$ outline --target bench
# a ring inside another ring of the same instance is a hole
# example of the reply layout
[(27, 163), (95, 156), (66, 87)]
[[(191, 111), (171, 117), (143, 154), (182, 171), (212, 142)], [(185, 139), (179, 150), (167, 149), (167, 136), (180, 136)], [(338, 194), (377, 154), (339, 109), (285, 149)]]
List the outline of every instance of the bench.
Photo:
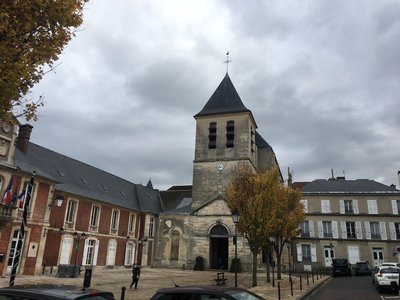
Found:
[(224, 272), (218, 272), (217, 274), (217, 278), (214, 279), (215, 282), (216, 280), (216, 285), (218, 286), (225, 285), (226, 283), (227, 278), (224, 277)]

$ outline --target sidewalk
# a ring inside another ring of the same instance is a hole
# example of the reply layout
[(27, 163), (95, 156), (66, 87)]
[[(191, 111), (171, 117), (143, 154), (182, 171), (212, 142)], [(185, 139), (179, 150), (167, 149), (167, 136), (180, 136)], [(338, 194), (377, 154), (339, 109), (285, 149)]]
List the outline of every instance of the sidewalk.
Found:
[[(122, 286), (126, 286), (125, 300), (141, 299), (145, 300), (150, 298), (154, 294), (157, 289), (164, 287), (173, 287), (175, 282), (179, 286), (188, 285), (215, 285), (216, 271), (200, 271), (169, 269), (154, 268), (144, 267), (141, 272), (141, 276), (137, 290), (129, 289), (131, 278), (131, 270), (123, 268), (111, 269), (98, 268), (94, 270), (91, 280), (91, 288), (112, 291), (117, 299), (120, 299)], [(322, 277), (314, 275), (314, 283), (310, 275), (308, 279), (308, 285), (306, 277), (302, 276), (302, 290), (300, 290), (300, 278), (293, 275), (293, 296), (291, 296), (290, 283), (286, 274), (283, 274), (283, 279), (279, 281), (275, 279), (275, 287), (272, 287), (272, 283), (266, 283), (265, 277), (265, 273), (259, 271), (257, 278), (258, 287), (251, 288), (252, 273), (238, 273), (238, 286), (252, 291), (268, 300), (273, 300), (278, 299), (278, 282), (280, 283), (281, 291), (281, 299), (299, 300), (310, 291), (329, 278), (329, 276)], [(59, 278), (55, 276), (56, 272), (50, 274), (34, 276), (18, 275), (15, 281), (15, 285), (42, 283), (47, 283), (71, 285), (81, 287), (83, 283), (83, 274), (77, 278)], [(227, 285), (232, 286), (234, 282), (234, 273), (225, 272), (225, 277), (227, 277)], [(0, 287), (6, 287), (9, 283), (9, 277), (0, 278)]]

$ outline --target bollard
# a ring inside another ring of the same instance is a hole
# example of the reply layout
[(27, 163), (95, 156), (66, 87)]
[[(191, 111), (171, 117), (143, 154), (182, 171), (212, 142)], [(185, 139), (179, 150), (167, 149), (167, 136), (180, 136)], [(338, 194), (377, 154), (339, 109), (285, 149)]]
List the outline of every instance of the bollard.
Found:
[(122, 286), (121, 291), (121, 295), (120, 300), (124, 300), (125, 299), (125, 295), (126, 287), (124, 286)]
[(51, 266), (50, 269), (50, 274), (54, 273), (53, 272), (53, 267), (55, 266)]
[(290, 282), (291, 296), (293, 296), (293, 281), (291, 279), (289, 280)]
[(300, 289), (302, 292), (302, 278), (301, 273), (299, 278), (300, 280)]
[(281, 294), (280, 287), (280, 283), (278, 280), (278, 300), (281, 300)]
[(43, 265), (42, 274), (44, 274), (45, 270), (45, 265)]
[(307, 281), (307, 286), (309, 286), (309, 276), (308, 272), (306, 277)]
[(312, 281), (314, 284), (314, 274), (312, 270)]
[(317, 282), (319, 280), (318, 271), (316, 271), (316, 276)]

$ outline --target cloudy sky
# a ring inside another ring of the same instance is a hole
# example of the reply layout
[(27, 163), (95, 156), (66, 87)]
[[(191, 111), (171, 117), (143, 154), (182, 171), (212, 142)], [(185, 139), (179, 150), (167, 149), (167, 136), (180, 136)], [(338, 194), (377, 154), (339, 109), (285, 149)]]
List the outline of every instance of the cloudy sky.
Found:
[(45, 107), (41, 109), (39, 121), (31, 123), (34, 127), (31, 141), (109, 172), (133, 182), (146, 184), (150, 177), (155, 188), (166, 189), (172, 185), (191, 184), (195, 137), (195, 121), (193, 116), (201, 110), (223, 78), (226, 71), (226, 50), (230, 52), (229, 74), (245, 106), (251, 110), (258, 125), (258, 131), (274, 149), (283, 174), (287, 177), (287, 167), (292, 168), (294, 182), (330, 177), (332, 168), (336, 177), (345, 175), (347, 179), (367, 178), (398, 186), (397, 172), (400, 168), (400, 1), (347, 1), (231, 1), (180, 1), (92, 0), (85, 6), (83, 26), (61, 55), (55, 72), (50, 73), (34, 88), (30, 97), (45, 96)]

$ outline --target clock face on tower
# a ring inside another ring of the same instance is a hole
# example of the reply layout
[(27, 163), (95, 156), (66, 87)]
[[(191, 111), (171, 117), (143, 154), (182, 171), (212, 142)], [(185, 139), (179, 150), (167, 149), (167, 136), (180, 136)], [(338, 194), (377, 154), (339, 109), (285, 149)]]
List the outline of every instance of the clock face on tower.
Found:
[(217, 165), (217, 169), (218, 171), (222, 171), (224, 169), (224, 165), (222, 163), (218, 163)]

